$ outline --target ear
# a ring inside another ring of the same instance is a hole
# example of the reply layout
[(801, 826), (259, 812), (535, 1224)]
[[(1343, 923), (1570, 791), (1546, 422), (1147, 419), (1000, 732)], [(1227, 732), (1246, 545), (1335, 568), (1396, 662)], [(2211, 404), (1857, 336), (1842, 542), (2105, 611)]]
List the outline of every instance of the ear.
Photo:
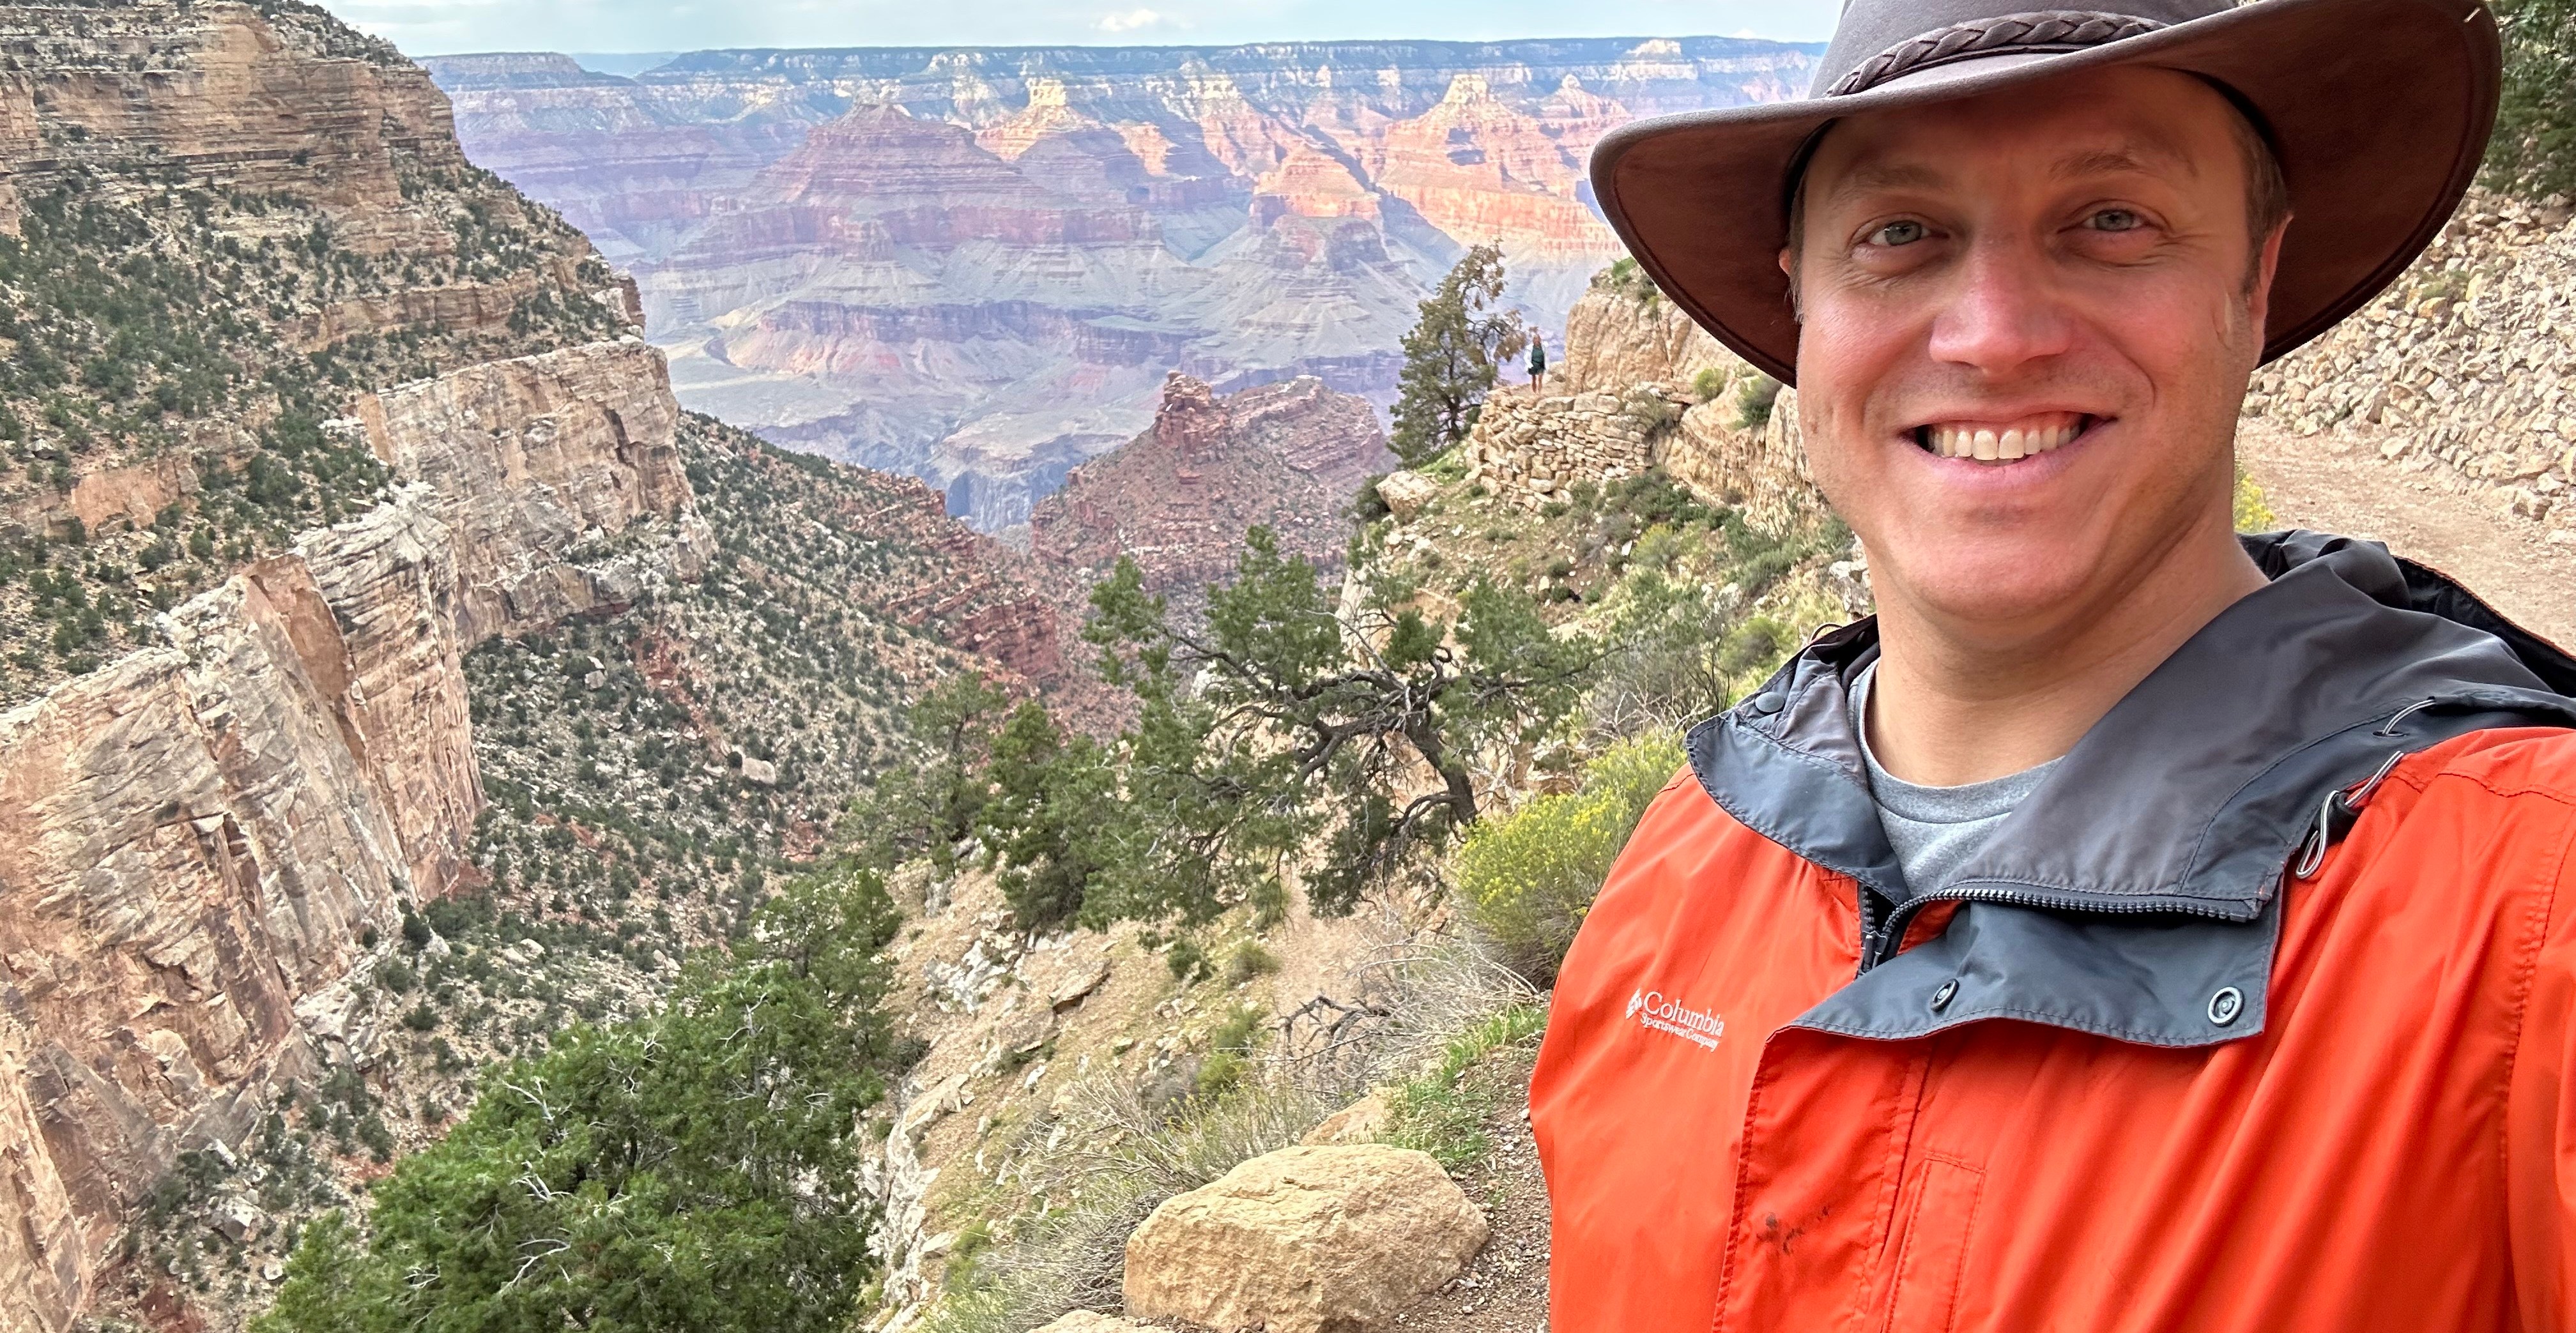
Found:
[(1788, 295), (1793, 321), (1803, 323), (1803, 314), (1800, 301), (1797, 246), (1791, 245), (1782, 247), (1776, 259), (1787, 281)]
[(2277, 270), (2280, 253), (2286, 231), (2294, 218), (2286, 214), (2266, 236), (2249, 279), (2250, 314), (2259, 344), (2268, 325), (2268, 308), (2271, 289)]

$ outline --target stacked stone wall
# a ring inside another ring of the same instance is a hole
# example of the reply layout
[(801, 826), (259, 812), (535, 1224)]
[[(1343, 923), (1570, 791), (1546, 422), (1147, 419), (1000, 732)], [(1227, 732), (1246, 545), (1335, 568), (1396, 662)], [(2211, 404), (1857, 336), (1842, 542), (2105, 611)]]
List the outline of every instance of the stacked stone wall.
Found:
[(2534, 207), (2478, 193), (2472, 196), (2424, 256), (2384, 293), (2322, 338), (2255, 375), (2245, 416), (2306, 437), (2330, 433), (2363, 440), (2384, 456), (2456, 484), (2489, 490), (2498, 505), (2556, 528), (2553, 538), (2576, 544), (2576, 506), (2568, 497), (2576, 482), (2576, 294), (2576, 228), (2563, 205)]
[(1519, 506), (1535, 510), (1578, 481), (1610, 481), (1643, 472), (1655, 463), (1653, 435), (1688, 406), (1688, 398), (1642, 385), (1628, 397), (1602, 390), (1546, 398), (1506, 392), (1489, 399), (1463, 448), (1471, 476)]

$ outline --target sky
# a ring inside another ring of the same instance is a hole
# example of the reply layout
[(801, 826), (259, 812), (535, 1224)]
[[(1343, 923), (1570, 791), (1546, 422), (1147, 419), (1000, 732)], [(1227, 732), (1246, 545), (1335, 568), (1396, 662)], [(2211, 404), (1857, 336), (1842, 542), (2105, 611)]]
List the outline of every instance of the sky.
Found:
[(1838, 0), (1297, 0), (947, 0), (926, 4), (916, 0), (318, 0), (341, 18), (418, 56), (486, 51), (669, 52), (728, 47), (977, 46), (1084, 44), (1237, 44), (1246, 42), (1394, 38), (1477, 40), (1536, 37), (1737, 35), (1817, 42), (1830, 34)]

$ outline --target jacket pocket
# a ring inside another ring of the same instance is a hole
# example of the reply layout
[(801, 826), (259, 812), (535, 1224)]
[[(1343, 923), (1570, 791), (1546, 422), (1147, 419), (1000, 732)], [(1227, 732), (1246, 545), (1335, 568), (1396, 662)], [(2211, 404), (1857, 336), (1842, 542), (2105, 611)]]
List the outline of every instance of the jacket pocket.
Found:
[(1939, 1157), (1927, 1157), (1922, 1162), (1897, 1244), (1893, 1276), (1886, 1295), (1885, 1319), (1870, 1326), (1882, 1333), (1949, 1333), (1954, 1327), (1967, 1250), (1973, 1234), (1983, 1182), (1982, 1170)]

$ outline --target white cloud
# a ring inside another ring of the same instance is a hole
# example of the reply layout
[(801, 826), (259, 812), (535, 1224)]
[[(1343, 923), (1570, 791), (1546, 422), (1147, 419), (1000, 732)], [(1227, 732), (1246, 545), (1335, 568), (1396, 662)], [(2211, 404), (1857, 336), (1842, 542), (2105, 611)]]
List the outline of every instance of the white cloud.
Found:
[(1149, 8), (1138, 7), (1127, 11), (1109, 13), (1100, 18), (1097, 25), (1100, 30), (1111, 33), (1125, 33), (1160, 26), (1166, 21), (1163, 15)]

